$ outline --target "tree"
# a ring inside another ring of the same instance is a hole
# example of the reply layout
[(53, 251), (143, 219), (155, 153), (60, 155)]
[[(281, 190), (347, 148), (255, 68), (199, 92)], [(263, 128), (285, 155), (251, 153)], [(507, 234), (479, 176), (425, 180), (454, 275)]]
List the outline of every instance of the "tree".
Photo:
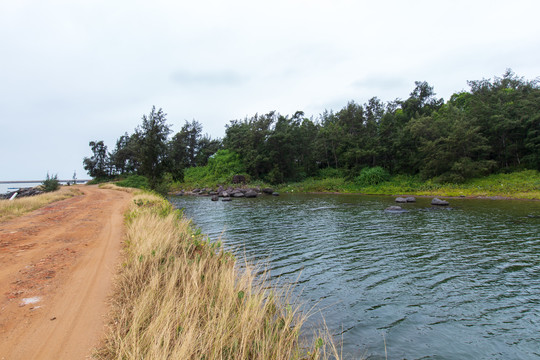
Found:
[(115, 173), (117, 174), (134, 173), (138, 170), (139, 166), (138, 157), (138, 146), (139, 140), (136, 134), (129, 136), (127, 132), (117, 140), (115, 149), (110, 155), (110, 161)]
[(260, 178), (271, 170), (273, 166), (270, 161), (268, 152), (267, 141), (272, 131), (272, 126), (275, 122), (278, 115), (273, 111), (261, 116), (257, 114), (250, 118), (247, 118), (242, 121), (236, 120), (231, 121), (229, 125), (226, 125), (226, 135), (223, 141), (224, 147), (239, 154), (243, 163), (245, 164), (248, 174), (255, 178)]
[(86, 157), (83, 160), (83, 166), (90, 176), (94, 178), (102, 178), (107, 177), (111, 174), (107, 171), (107, 167), (109, 160), (107, 152), (107, 146), (105, 146), (103, 141), (90, 141), (89, 144), (93, 153), (93, 154), (90, 158)]
[(208, 135), (202, 136), (202, 125), (194, 119), (191, 123), (186, 121), (180, 131), (174, 135), (168, 145), (169, 149), (170, 163), (170, 171), (174, 179), (180, 181), (183, 179), (184, 169), (197, 166), (203, 166), (207, 164), (208, 158), (221, 148), (221, 140), (212, 140)]
[(142, 119), (142, 123), (135, 131), (139, 148), (139, 154), (138, 159), (140, 163), (139, 173), (148, 177), (151, 188), (155, 188), (159, 182), (163, 173), (166, 168), (166, 162), (168, 158), (167, 137), (171, 131), (169, 126), (166, 122), (166, 115), (161, 108), (157, 112), (154, 105), (149, 115), (143, 115)]

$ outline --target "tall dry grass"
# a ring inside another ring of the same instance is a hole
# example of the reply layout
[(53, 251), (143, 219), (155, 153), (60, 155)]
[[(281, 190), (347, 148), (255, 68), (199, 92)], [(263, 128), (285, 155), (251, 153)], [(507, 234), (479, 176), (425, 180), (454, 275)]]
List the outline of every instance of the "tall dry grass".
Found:
[(163, 199), (151, 194), (135, 195), (131, 209), (126, 216), (127, 232), (125, 251), (126, 258), (121, 268), (114, 299), (114, 310), (109, 332), (102, 346), (94, 355), (100, 359), (294, 359), (323, 359), (340, 357), (336, 348), (327, 336), (317, 335), (306, 345), (299, 338), (307, 316), (299, 311), (299, 306), (291, 303), (290, 289), (278, 290), (270, 285), (264, 276), (257, 275), (254, 266), (243, 266), (240, 271), (233, 255), (225, 251), (219, 242), (211, 243)]
[(44, 193), (39, 195), (28, 197), (16, 198), (13, 200), (0, 200), (0, 222), (1, 222), (20, 216), (54, 202), (66, 199), (81, 194), (80, 190), (75, 187), (61, 187), (60, 189), (54, 192)]

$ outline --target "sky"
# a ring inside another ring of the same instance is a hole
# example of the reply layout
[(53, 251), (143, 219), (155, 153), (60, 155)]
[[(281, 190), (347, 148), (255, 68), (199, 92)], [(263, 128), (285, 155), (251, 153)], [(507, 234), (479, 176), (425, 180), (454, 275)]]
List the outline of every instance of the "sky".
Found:
[(445, 101), (455, 92), (468, 90), (467, 81), (500, 77), (509, 67), (519, 76), (532, 80), (540, 76), (540, 4), (537, 0), (489, 1), (478, 0), (428, 1), (377, 0), (271, 0), (188, 1), (96, 0), (19, 0), (0, 2), (0, 180), (39, 180), (56, 173), (59, 179), (89, 178), (82, 166), (83, 157), (92, 155), (88, 142), (102, 139), (111, 151), (117, 139), (127, 131), (130, 135), (154, 105), (164, 110), (175, 134), (186, 121), (197, 120), (203, 125), (203, 132), (214, 138), (224, 136), (229, 121), (275, 110), (285, 116), (300, 110), (315, 120), (325, 109), (337, 111), (351, 101), (362, 104), (375, 96), (384, 101), (407, 98), (417, 81), (427, 81)]

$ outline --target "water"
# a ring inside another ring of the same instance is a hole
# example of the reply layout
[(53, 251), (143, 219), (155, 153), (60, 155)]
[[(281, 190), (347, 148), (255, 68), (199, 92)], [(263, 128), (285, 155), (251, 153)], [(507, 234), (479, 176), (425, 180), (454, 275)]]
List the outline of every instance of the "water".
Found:
[(237, 200), (226, 203), (199, 197), (175, 197), (170, 200), (187, 215), (213, 239), (222, 236), (227, 246), (255, 261), (269, 260), (272, 274), (287, 282), (298, 282), (297, 290), (308, 307), (315, 306), (321, 310), (331, 332), (343, 341), (344, 354), (353, 359), (366, 356), (370, 359), (385, 359), (385, 340), (389, 359), (540, 359), (540, 202), (477, 200), (451, 200), (452, 209), (431, 209), (428, 199), (418, 199), (418, 203), (402, 205), (410, 211), (406, 213), (385, 213), (382, 209), (395, 204), (392, 197), (344, 195), (283, 195)]
[[(41, 183), (43, 182), (31, 182), (29, 183), (0, 183), (0, 194), (3, 194), (15, 191), (21, 188), (28, 188), (35, 187), (43, 184)], [(88, 180), (79, 180), (78, 183), (79, 184), (85, 183)], [(67, 184), (67, 181), (59, 181), (60, 184), (63, 185)], [(71, 179), (70, 182), (72, 182)]]

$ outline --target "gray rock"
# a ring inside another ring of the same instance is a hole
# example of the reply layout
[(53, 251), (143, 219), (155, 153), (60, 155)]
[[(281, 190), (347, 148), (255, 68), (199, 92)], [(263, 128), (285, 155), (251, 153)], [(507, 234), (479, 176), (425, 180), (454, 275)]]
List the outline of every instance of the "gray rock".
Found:
[(201, 191), (201, 189), (197, 188), (195, 189), (194, 190), (193, 188), (192, 193), (200, 193)]
[(253, 198), (257, 197), (257, 192), (255, 190), (251, 189), (250, 189), (245, 193), (245, 197), (248, 198)]
[(407, 199), (402, 197), (397, 197), (395, 200), (395, 202), (400, 203), (406, 203), (407, 201)]
[(277, 192), (274, 192), (273, 191), (272, 196), (278, 196), (281, 195)]
[(237, 191), (239, 192), (233, 192), (232, 197), (238, 198), (241, 197), (245, 197), (245, 194), (243, 192)]
[(431, 202), (431, 205), (444, 206), (448, 206), (449, 204), (449, 202), (445, 200), (442, 200), (437, 198), (433, 198)]
[(212, 195), (211, 200), (214, 201), (218, 201), (219, 199), (218, 195)]
[(411, 196), (412, 197), (408, 197), (406, 198), (406, 202), (410, 203), (409, 202), (413, 203), (411, 202), (416, 202), (416, 198)]
[(219, 196), (224, 197), (228, 197), (230, 196), (229, 192), (225, 191), (221, 192)]
[(229, 197), (226, 197), (222, 198), (222, 201), (227, 202), (233, 200)]
[(263, 188), (261, 191), (266, 194), (272, 195), (274, 191), (272, 188)]

